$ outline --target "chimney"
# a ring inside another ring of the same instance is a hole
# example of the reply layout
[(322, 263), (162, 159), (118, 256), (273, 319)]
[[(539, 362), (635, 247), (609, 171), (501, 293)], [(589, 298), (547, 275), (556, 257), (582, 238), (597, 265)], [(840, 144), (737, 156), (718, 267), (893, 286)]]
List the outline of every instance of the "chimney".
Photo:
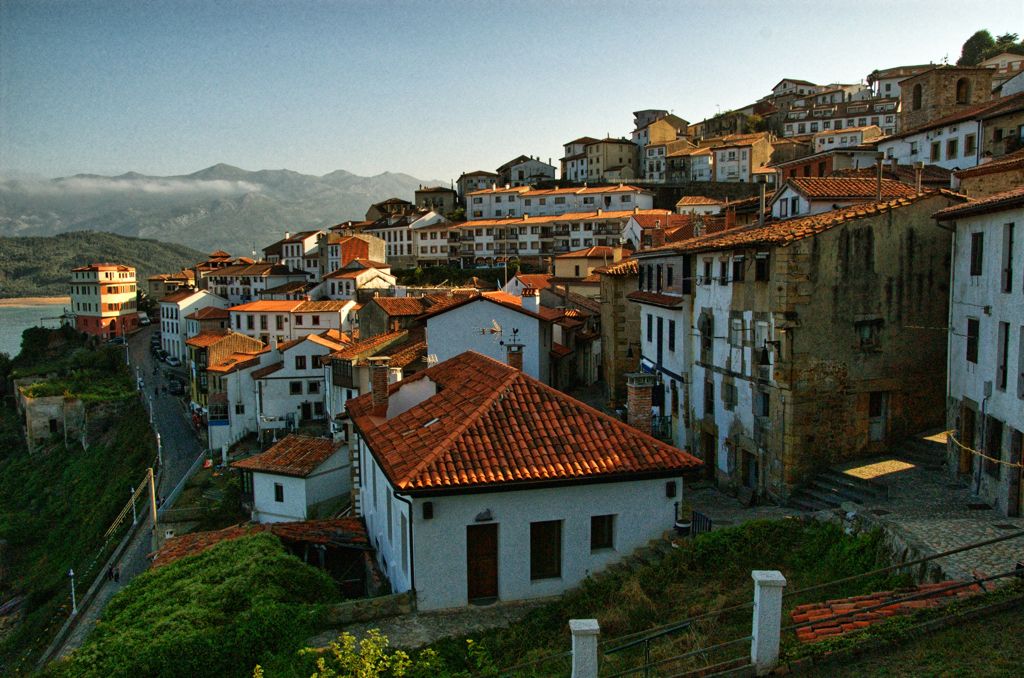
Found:
[(652, 430), (652, 403), (654, 383), (653, 375), (638, 372), (627, 374), (627, 415), (629, 424), (644, 433), (650, 435)]
[(924, 167), (924, 161), (919, 161), (914, 164), (916, 194), (920, 195), (922, 192), (922, 183)]
[(889, 159), (889, 165), (890, 165), (889, 169), (893, 176), (892, 178), (896, 179), (897, 178), (896, 174), (898, 169), (898, 159), (894, 157)]
[(506, 344), (507, 360), (509, 366), (519, 371), (523, 371), (523, 354), (522, 352), (524, 345), (519, 343), (511, 343)]
[(370, 357), (368, 361), (370, 365), (370, 380), (373, 406), (376, 407), (382, 404), (386, 405), (388, 401), (389, 362), (391, 358), (387, 357)]
[(876, 154), (876, 171), (877, 175), (876, 188), (877, 186), (876, 197), (877, 201), (881, 203), (882, 197), (882, 173), (884, 157), (883, 153), (880, 152)]
[(289, 239), (291, 235), (289, 230), (284, 233), (285, 239)]
[(522, 290), (521, 297), (521, 305), (523, 309), (536, 313), (539, 312), (540, 306), (540, 300), (539, 291), (535, 288), (527, 287)]
[(637, 206), (634, 206), (633, 211), (634, 214), (638, 214), (640, 210), (641, 209)]

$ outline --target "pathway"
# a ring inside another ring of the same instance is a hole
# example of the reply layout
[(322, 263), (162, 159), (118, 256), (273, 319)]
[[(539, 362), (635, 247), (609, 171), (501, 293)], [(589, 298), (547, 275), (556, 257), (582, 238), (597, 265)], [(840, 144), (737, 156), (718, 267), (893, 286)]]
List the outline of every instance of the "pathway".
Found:
[[(149, 339), (155, 327), (150, 326), (132, 336), (129, 340), (132, 367), (138, 366), (144, 382), (144, 391), (153, 407), (154, 420), (162, 442), (162, 467), (157, 488), (157, 496), (167, 496), (188, 470), (201, 450), (184, 405), (179, 398), (169, 395), (154, 395), (154, 388), (165, 384), (162, 374), (166, 368), (149, 353)], [(115, 564), (121, 568), (119, 582), (105, 580), (94, 598), (86, 608), (79, 607), (79, 619), (54, 655), (56, 659), (81, 646), (88, 634), (95, 626), (109, 600), (133, 579), (149, 567), (148, 555), (152, 549), (153, 530), (147, 500), (139, 503), (140, 520), (144, 520)], [(158, 366), (157, 374), (152, 373), (154, 364)]]

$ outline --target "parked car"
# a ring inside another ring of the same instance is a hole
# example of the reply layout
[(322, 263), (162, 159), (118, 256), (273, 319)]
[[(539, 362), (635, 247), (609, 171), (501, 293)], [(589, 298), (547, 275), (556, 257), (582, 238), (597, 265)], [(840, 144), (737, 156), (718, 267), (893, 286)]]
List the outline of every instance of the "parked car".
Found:
[(169, 357), (169, 353), (166, 351), (161, 349), (157, 353), (157, 357), (162, 361), (166, 362)]
[(108, 343), (115, 345), (123, 345), (127, 342), (123, 336), (113, 337), (115, 338), (110, 339)]
[(181, 361), (177, 357), (173, 356), (169, 356), (166, 360), (167, 364), (173, 367), (181, 366)]
[(149, 317), (145, 315), (140, 315), (139, 318), (139, 324), (142, 326), (147, 326), (151, 324), (151, 321)]

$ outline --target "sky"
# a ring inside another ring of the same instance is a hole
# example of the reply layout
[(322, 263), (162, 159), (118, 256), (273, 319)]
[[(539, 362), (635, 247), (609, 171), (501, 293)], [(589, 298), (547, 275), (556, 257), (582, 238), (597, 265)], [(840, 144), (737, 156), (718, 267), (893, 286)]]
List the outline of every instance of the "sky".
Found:
[(692, 122), (760, 99), (784, 76), (820, 83), (861, 81), (872, 69), (957, 59), (964, 40), (983, 27), (995, 35), (1024, 30), (1024, 2), (861, 0), (853, 4), (798, 0), (585, 1), (459, 1), (219, 0), (215, 2), (0, 0), (0, 172), (63, 176), (77, 173), (178, 175), (223, 162), (251, 170), (285, 168), (318, 176), (340, 168), (362, 175), (399, 171), (424, 179), (454, 179), (463, 171), (494, 168), (521, 153), (558, 161), (565, 142), (580, 136), (629, 135), (634, 110), (662, 107)]

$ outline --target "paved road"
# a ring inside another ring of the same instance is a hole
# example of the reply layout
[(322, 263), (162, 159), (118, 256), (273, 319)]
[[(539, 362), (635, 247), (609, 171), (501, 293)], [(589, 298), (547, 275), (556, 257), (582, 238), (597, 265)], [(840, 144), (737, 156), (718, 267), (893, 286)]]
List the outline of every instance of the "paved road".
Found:
[[(188, 470), (200, 452), (201, 448), (181, 398), (167, 394), (154, 394), (155, 387), (167, 385), (163, 373), (170, 369), (150, 354), (149, 343), (155, 328), (151, 326), (135, 334), (128, 342), (132, 367), (138, 367), (144, 382), (144, 390), (153, 407), (156, 426), (161, 436), (163, 465), (157, 489), (158, 496), (167, 496)], [(54, 656), (61, 657), (80, 646), (93, 628), (110, 598), (134, 578), (146, 570), (150, 564), (147, 556), (151, 551), (153, 531), (148, 509), (149, 502), (139, 502), (139, 519), (146, 521), (136, 532), (117, 564), (120, 568), (120, 582), (106, 581), (87, 609), (79, 608), (80, 620)], [(158, 367), (156, 376), (153, 371), (154, 365)], [(180, 369), (175, 371), (184, 374)]]

